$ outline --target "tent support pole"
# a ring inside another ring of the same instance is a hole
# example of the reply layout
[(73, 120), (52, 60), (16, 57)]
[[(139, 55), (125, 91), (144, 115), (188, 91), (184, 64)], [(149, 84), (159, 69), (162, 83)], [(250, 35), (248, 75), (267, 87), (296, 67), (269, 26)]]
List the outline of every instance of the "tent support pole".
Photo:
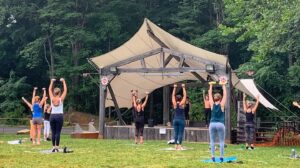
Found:
[(101, 79), (101, 72), (99, 75), (100, 84), (99, 82), (99, 133), (98, 138), (100, 139), (104, 139), (105, 137), (105, 104), (106, 86), (102, 84)]
[(116, 100), (114, 92), (110, 84), (108, 84), (107, 87), (110, 93), (112, 99), (115, 106), (115, 107), (117, 114), (119, 120), (121, 125), (126, 125), (123, 119), (122, 118), (121, 112), (119, 107), (118, 104), (117, 100)]
[(231, 143), (231, 105), (232, 91), (231, 93), (232, 87), (232, 79), (231, 70), (229, 67), (228, 72), (228, 84), (226, 88), (227, 90), (227, 99), (225, 109), (225, 139), (226, 143)]
[(170, 88), (167, 84), (167, 86), (164, 86), (163, 89), (163, 125), (167, 125), (167, 124), (170, 120), (169, 115), (170, 117), (169, 112), (170, 106), (169, 108), (170, 102)]

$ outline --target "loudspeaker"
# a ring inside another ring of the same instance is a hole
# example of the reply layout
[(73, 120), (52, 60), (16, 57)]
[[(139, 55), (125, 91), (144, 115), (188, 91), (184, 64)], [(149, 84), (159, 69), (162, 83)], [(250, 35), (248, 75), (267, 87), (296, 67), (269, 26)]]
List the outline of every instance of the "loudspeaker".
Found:
[(148, 127), (154, 127), (154, 120), (152, 119), (148, 119)]

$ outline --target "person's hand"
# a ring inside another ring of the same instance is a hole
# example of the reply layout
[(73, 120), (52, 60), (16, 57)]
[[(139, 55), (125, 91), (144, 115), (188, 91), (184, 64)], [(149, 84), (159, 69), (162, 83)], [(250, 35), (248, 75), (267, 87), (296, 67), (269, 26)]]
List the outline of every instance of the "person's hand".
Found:
[(22, 101), (23, 100), (26, 98), (22, 97)]
[(297, 107), (298, 107), (298, 103), (295, 101), (293, 101), (293, 105)]
[(185, 84), (180, 85), (184, 88), (185, 86)]
[(34, 86), (34, 90), (37, 90), (39, 88), (35, 87)]
[(243, 93), (243, 98), (246, 98), (247, 97), (246, 93)]
[(66, 80), (64, 78), (60, 78), (60, 81), (63, 82)]
[(49, 97), (45, 97), (45, 100), (49, 99), (47, 98)]
[(54, 78), (52, 78), (51, 81), (54, 82), (57, 80)]
[(219, 79), (219, 83), (220, 85), (224, 85), (227, 84), (227, 77), (225, 76), (221, 76)]
[(174, 88), (178, 87), (177, 86), (177, 84), (174, 84)]
[(146, 95), (149, 95), (149, 92), (145, 92)]
[(47, 90), (45, 89), (47, 88), (42, 88), (43, 91)]
[(206, 91), (204, 90), (202, 90), (202, 92), (204, 95)]

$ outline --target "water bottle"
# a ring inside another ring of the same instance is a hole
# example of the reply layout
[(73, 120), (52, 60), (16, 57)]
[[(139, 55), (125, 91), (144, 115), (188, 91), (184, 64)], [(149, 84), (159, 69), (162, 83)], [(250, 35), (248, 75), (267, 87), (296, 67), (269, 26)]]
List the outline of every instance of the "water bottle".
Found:
[(291, 158), (296, 158), (296, 153), (295, 149), (292, 149)]

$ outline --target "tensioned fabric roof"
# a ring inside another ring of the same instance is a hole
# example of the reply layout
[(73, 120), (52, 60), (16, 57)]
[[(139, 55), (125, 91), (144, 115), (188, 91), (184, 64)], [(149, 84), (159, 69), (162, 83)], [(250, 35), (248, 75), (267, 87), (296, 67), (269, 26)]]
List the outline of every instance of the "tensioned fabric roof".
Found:
[[(100, 69), (106, 68), (117, 63), (145, 53), (151, 51), (161, 48), (162, 44), (157, 42), (151, 35), (151, 32), (161, 42), (162, 42), (164, 46), (173, 51), (177, 51), (203, 60), (206, 60), (214, 64), (223, 66), (224, 68), (228, 64), (226, 56), (207, 51), (185, 42), (172, 35), (160, 28), (149, 20), (145, 19), (143, 24), (135, 35), (125, 43), (119, 47), (105, 54), (91, 58), (90, 60)], [(198, 80), (194, 75), (189, 72), (185, 72), (183, 73), (165, 73), (161, 74), (141, 73), (122, 73), (116, 76), (110, 83), (115, 94), (119, 107), (132, 107), (131, 103), (130, 90), (138, 90), (140, 98), (145, 96), (145, 92), (151, 92), (156, 89), (177, 82), (188, 80)], [(157, 53), (152, 56), (144, 59), (146, 67), (151, 68), (157, 68), (161, 67), (161, 57), (160, 53)], [(233, 72), (232, 77), (232, 85), (236, 88), (244, 92), (253, 97), (255, 94), (250, 92), (237, 77)], [(200, 61), (195, 61), (195, 59), (184, 59), (185, 63), (190, 67), (195, 67), (205, 69), (206, 64)], [(120, 68), (142, 68), (141, 61), (139, 60), (117, 67)], [(180, 63), (178, 60), (172, 59), (169, 64), (167, 64), (166, 68), (174, 68), (178, 67)], [(114, 106), (113, 102), (111, 100), (111, 96), (108, 91), (107, 99), (105, 103), (105, 107)], [(275, 109), (277, 108), (271, 105), (265, 98), (261, 103), (268, 108)], [(205, 81), (208, 74), (204, 71), (197, 72)], [(165, 58), (170, 55), (166, 52)]]

